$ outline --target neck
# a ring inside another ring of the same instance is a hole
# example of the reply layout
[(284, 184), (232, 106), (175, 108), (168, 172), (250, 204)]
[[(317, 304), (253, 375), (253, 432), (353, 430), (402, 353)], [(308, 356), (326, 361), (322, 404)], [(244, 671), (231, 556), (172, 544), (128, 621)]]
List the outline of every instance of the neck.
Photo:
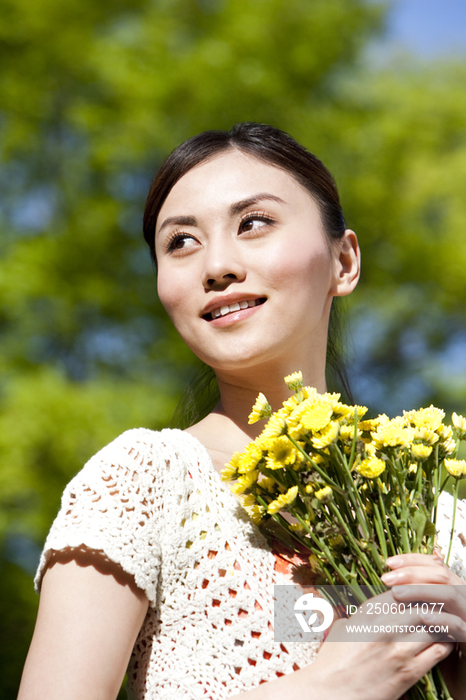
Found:
[(326, 341), (321, 343), (315, 342), (310, 349), (308, 344), (301, 353), (297, 343), (291, 360), (282, 358), (268, 359), (262, 363), (239, 369), (219, 369), (215, 371), (220, 393), (220, 401), (216, 408), (205, 418), (187, 430), (197, 438), (209, 451), (216, 469), (221, 470), (234, 452), (243, 450), (247, 443), (257, 438), (266, 423), (262, 420), (249, 426), (248, 417), (260, 391), (265, 395), (274, 411), (278, 410), (282, 404), (292, 393), (285, 384), (284, 377), (298, 370), (302, 371), (305, 385), (313, 386), (321, 393), (326, 391), (325, 369)]
[(216, 373), (220, 395), (220, 401), (214, 412), (227, 417), (244, 433), (251, 439), (255, 438), (263, 428), (263, 422), (248, 425), (248, 416), (260, 391), (264, 394), (272, 407), (272, 411), (277, 411), (292, 393), (285, 384), (284, 377), (299, 369), (303, 371), (304, 384), (313, 386), (321, 393), (326, 392), (325, 363), (320, 363), (321, 367), (313, 367), (306, 370), (302, 366), (285, 366), (279, 365), (272, 368), (268, 362), (264, 368), (255, 367), (253, 372), (246, 372), (230, 373), (220, 372)]

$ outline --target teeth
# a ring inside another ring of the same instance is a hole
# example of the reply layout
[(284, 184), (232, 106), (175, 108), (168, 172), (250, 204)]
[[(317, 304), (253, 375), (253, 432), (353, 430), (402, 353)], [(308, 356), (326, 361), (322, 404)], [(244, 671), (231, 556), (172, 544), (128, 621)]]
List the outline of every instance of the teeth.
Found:
[(226, 315), (240, 310), (241, 309), (245, 309), (249, 307), (254, 307), (256, 304), (256, 300), (243, 300), (245, 301), (236, 302), (230, 305), (221, 306), (221, 307), (214, 309), (211, 313), (212, 318), (215, 319)]

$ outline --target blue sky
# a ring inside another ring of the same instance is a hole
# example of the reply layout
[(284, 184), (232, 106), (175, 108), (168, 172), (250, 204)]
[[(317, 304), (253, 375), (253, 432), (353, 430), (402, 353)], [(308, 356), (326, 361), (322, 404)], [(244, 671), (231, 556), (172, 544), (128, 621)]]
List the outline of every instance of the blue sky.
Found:
[(442, 56), (462, 55), (466, 57), (466, 0), (392, 0), (393, 8), (389, 14), (387, 38), (383, 43), (387, 49), (406, 49), (425, 58), (434, 58)]

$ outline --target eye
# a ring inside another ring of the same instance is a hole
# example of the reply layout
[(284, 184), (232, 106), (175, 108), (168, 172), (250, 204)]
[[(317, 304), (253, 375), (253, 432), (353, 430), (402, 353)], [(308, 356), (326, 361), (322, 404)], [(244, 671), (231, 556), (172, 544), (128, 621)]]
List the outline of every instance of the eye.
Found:
[(175, 232), (166, 242), (166, 250), (170, 253), (178, 251), (182, 251), (190, 249), (195, 247), (197, 243), (196, 239), (192, 236), (188, 234), (179, 232)]
[(243, 217), (240, 223), (240, 232), (257, 231), (267, 226), (274, 223), (273, 219), (264, 213), (249, 213)]

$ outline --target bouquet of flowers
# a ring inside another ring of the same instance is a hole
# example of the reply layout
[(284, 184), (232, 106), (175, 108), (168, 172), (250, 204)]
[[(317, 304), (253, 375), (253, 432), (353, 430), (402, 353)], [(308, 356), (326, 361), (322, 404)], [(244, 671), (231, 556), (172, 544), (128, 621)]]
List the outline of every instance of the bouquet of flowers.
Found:
[[(439, 494), (453, 481), (454, 505), (452, 528), (453, 533), (460, 478), (466, 477), (466, 461), (457, 459), (458, 441), (466, 439), (466, 418), (453, 413), (453, 427), (444, 424), (445, 412), (433, 406), (407, 412), (392, 419), (384, 415), (365, 421), (366, 407), (342, 404), (339, 393), (319, 394), (314, 388), (303, 386), (301, 371), (285, 377), (286, 384), (295, 393), (273, 414), (265, 395), (259, 394), (249, 419), (250, 423), (269, 418), (263, 432), (240, 453), (235, 453), (222, 473), (222, 480), (236, 482), (231, 486), (256, 524), (263, 526), (273, 519), (289, 541), (291, 537), (299, 551), (308, 551), (309, 564), (321, 582), (333, 585), (348, 585), (359, 604), (383, 587), (381, 576), (387, 569), (385, 562), (389, 556), (410, 552), (433, 553)], [(436, 671), (419, 682), (409, 697), (435, 699), (450, 697), (440, 673)], [(290, 513), (293, 523), (283, 516), (284, 511)], [(452, 540), (445, 562), (449, 560)]]

